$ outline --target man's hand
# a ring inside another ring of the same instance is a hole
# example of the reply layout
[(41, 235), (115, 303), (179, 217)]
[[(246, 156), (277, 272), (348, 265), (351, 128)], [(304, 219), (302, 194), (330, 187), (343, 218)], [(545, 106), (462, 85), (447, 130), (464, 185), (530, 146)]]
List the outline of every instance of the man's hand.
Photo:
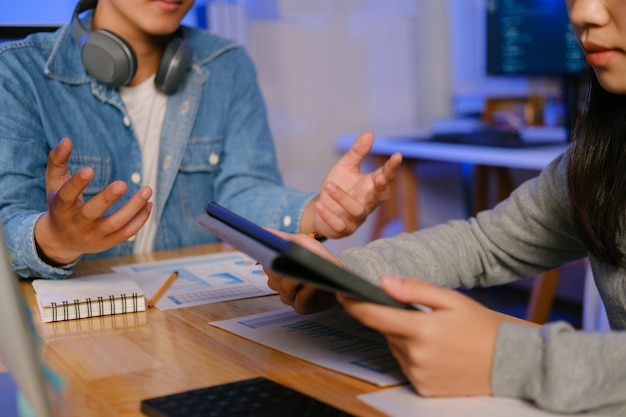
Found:
[(82, 192), (94, 176), (93, 170), (87, 166), (72, 175), (68, 170), (67, 166), (72, 150), (72, 144), (69, 138), (64, 138), (55, 149), (50, 152), (46, 172), (46, 190), (48, 209), (38, 220), (35, 226), (35, 239), (41, 258), (50, 263), (62, 265), (72, 262), (85, 253), (96, 253), (110, 248), (126, 240), (138, 232), (148, 218), (153, 204), (148, 201), (152, 194), (152, 190), (144, 186), (126, 203), (111, 215), (103, 215), (128, 189), (124, 181), (115, 181), (87, 202), (83, 200)]
[(373, 172), (365, 174), (360, 172), (360, 167), (372, 148), (374, 137), (372, 133), (366, 132), (359, 137), (348, 150), (329, 171), (324, 181), (320, 195), (305, 210), (301, 228), (303, 232), (315, 232), (330, 238), (337, 238), (350, 235), (364, 222), (369, 214), (381, 203), (389, 198), (390, 192), (390, 186), (402, 161), (401, 153), (394, 154), (380, 167)]

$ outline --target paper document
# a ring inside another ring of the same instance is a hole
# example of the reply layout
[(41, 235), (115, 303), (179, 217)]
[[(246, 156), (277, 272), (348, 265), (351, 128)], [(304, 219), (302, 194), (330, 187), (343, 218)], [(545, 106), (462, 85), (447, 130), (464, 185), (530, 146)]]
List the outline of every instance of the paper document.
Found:
[(387, 386), (402, 383), (406, 381), (395, 359), (392, 355), (383, 336), (361, 324), (342, 310), (337, 308), (310, 315), (300, 315), (290, 307), (282, 309), (234, 319), (212, 322), (213, 325), (288, 354), (330, 369), (359, 378), (380, 386)]
[(267, 286), (267, 277), (260, 266), (251, 258), (241, 252), (223, 252), (197, 256), (172, 259), (170, 260), (119, 266), (113, 268), (116, 272), (125, 273), (134, 279), (143, 291), (147, 299), (151, 298), (174, 271), (178, 271), (178, 277), (156, 305), (161, 310), (185, 307), (211, 303), (267, 295), (276, 293)]
[(518, 417), (581, 416), (592, 417), (592, 414), (558, 414), (547, 412), (521, 400), (485, 396), (475, 397), (429, 398), (420, 397), (409, 384), (404, 386), (387, 389), (372, 393), (359, 395), (358, 398), (362, 401), (391, 417), (412, 417), (417, 416), (440, 417), (476, 417), (495, 416)]

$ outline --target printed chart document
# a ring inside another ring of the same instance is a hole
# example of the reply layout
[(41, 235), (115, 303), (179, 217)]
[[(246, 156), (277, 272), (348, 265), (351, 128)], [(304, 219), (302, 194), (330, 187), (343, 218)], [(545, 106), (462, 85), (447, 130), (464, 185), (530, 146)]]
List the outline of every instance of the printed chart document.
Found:
[(174, 271), (178, 271), (178, 277), (155, 305), (162, 310), (179, 308), (224, 301), (275, 294), (267, 285), (267, 277), (260, 266), (252, 258), (241, 252), (233, 251), (173, 259), (148, 263), (141, 263), (114, 267), (115, 272), (124, 273), (133, 278), (141, 288), (147, 299), (151, 298)]
[(342, 310), (337, 308), (310, 315), (300, 315), (290, 307), (278, 310), (232, 319), (214, 322), (210, 324), (288, 354), (330, 369), (359, 378), (380, 386), (387, 386), (407, 382), (404, 377), (383, 336), (361, 324)]
[(592, 417), (592, 414), (558, 414), (547, 412), (521, 400), (485, 396), (473, 397), (427, 398), (418, 396), (410, 385), (406, 385), (383, 390), (373, 393), (359, 395), (358, 398), (362, 401), (391, 417), (412, 417), (417, 416), (440, 417), (480, 417), (491, 416), (524, 417), (577, 416)]

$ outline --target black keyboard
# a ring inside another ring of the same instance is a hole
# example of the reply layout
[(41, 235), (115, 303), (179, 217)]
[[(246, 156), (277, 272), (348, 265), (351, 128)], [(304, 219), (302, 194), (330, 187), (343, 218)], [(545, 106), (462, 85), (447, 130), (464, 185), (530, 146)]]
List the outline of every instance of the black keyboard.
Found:
[(142, 400), (141, 405), (141, 412), (145, 415), (151, 417), (269, 417), (315, 416), (342, 417), (351, 415), (339, 409), (285, 386), (262, 377), (188, 391), (156, 398)]
[(432, 141), (437, 142), (474, 145), (483, 146), (509, 148), (514, 148), (533, 147), (552, 144), (553, 146), (555, 141), (547, 142), (528, 142), (523, 140), (518, 132), (510, 129), (485, 128), (467, 132), (443, 133), (435, 133), (431, 138)]

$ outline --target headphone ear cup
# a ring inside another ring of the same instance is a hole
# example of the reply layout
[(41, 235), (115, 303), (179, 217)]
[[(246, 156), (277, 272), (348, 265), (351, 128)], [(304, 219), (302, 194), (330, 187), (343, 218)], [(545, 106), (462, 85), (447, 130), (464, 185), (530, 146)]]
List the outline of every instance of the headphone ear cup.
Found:
[(166, 94), (171, 94), (176, 90), (184, 79), (191, 62), (192, 52), (191, 46), (187, 41), (180, 37), (174, 37), (168, 44), (165, 49), (155, 77), (155, 84), (156, 88)]
[(97, 79), (115, 88), (121, 86), (126, 85), (134, 77), (137, 67), (137, 60), (134, 52), (128, 43), (118, 36), (111, 32), (106, 30), (97, 30), (90, 33), (81, 49), (81, 59), (88, 73)]

